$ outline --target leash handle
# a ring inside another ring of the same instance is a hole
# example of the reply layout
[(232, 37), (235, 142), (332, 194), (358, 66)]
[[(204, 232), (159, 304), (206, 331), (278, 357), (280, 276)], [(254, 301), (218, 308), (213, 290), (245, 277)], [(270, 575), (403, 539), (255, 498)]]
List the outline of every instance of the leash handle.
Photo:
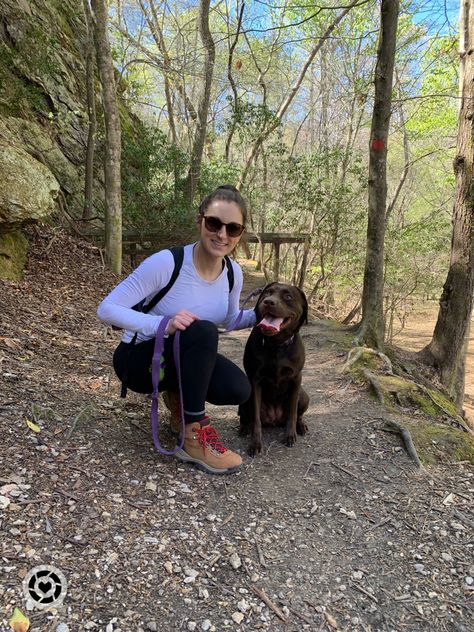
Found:
[(236, 329), (240, 323), (242, 319), (245, 305), (253, 298), (260, 295), (264, 289), (263, 287), (257, 288), (250, 292), (244, 300), (244, 301), (238, 315), (234, 321), (229, 327), (225, 329), (224, 333), (230, 332)]
[(161, 361), (164, 348), (164, 343), (165, 329), (171, 317), (166, 316), (162, 318), (156, 334), (152, 362), (152, 383), (153, 387), (151, 409), (151, 423), (153, 440), (155, 447), (161, 454), (171, 456), (175, 455), (184, 445), (184, 436), (185, 426), (183, 410), (183, 404), (182, 387), (180, 371), (179, 344), (179, 330), (176, 331), (173, 346), (174, 360), (177, 372), (181, 407), (181, 437), (178, 445), (172, 450), (167, 450), (160, 444), (159, 437), (159, 422), (158, 401)]
[[(184, 445), (185, 426), (181, 374), (180, 365), (179, 342), (179, 330), (175, 331), (173, 343), (173, 355), (178, 381), (181, 418), (180, 422), (181, 428), (181, 437), (178, 445), (172, 450), (167, 450), (160, 444), (159, 437), (159, 419), (158, 402), (161, 360), (164, 348), (164, 340), (166, 327), (170, 319), (170, 316), (164, 316), (159, 325), (155, 338), (154, 352), (152, 359), (152, 383), (153, 387), (151, 409), (151, 424), (154, 446), (161, 454), (171, 456), (175, 455)], [(260, 295), (264, 288), (257, 288), (248, 294), (243, 303), (238, 315), (232, 324), (225, 330), (225, 334), (237, 328), (242, 319), (245, 305), (254, 297)]]

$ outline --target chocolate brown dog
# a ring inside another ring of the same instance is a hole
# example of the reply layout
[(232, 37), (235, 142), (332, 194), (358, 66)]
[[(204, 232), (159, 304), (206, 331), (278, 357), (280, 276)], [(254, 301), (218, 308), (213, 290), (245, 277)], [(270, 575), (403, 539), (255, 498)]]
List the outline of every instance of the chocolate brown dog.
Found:
[(296, 440), (297, 434), (303, 435), (309, 430), (301, 418), (309, 406), (309, 398), (306, 392), (301, 388), (302, 372), (305, 360), (305, 349), (299, 331), (302, 325), (307, 322), (308, 310), (307, 300), (303, 292), (296, 286), (278, 283), (271, 283), (264, 288), (255, 307), (257, 323), (250, 333), (244, 352), (244, 367), (252, 386), (251, 396), (247, 402), (239, 406), (240, 426), (240, 434), (245, 435), (250, 432), (251, 438), (248, 451), (252, 456), (262, 451), (262, 425), (285, 426), (284, 442), (288, 446), (293, 446)]

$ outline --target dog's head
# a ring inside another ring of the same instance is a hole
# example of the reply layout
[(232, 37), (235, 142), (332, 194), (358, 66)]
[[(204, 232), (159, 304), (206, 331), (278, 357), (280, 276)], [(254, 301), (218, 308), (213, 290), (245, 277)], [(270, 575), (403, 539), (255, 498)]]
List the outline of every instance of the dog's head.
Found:
[(292, 335), (299, 331), (302, 325), (307, 323), (308, 313), (308, 306), (305, 294), (296, 286), (274, 282), (266, 286), (262, 292), (255, 307), (255, 311), (257, 316), (257, 326), (264, 336), (273, 336), (282, 333)]

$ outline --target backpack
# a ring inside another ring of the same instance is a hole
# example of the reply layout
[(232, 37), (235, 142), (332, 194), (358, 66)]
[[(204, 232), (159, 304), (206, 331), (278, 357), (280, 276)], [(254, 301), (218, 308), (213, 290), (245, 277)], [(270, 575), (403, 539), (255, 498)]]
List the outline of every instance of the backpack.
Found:
[[(179, 275), (183, 263), (184, 255), (184, 246), (177, 246), (169, 249), (173, 256), (174, 260), (174, 268), (168, 284), (162, 288), (146, 303), (146, 297), (141, 301), (132, 307), (133, 310), (144, 313), (148, 313), (171, 289)], [(227, 269), (227, 275), (229, 287), (229, 294), (232, 290), (234, 285), (234, 273), (231, 261), (229, 257), (225, 254), (224, 258)], [(125, 374), (122, 381), (121, 397), (126, 397), (127, 389)], [(137, 337), (137, 333), (135, 333), (130, 343), (131, 346), (135, 344)], [(113, 326), (113, 329), (120, 329), (120, 328)]]

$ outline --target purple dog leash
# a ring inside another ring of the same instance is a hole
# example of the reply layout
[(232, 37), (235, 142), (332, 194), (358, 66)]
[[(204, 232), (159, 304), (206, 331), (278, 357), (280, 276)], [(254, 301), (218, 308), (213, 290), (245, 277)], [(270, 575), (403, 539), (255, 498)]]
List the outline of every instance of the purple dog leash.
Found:
[[(155, 340), (154, 351), (152, 361), (152, 383), (153, 387), (151, 409), (151, 422), (153, 441), (155, 447), (162, 455), (173, 456), (184, 446), (185, 423), (183, 409), (183, 398), (180, 365), (179, 342), (179, 330), (175, 331), (173, 343), (173, 356), (176, 369), (179, 390), (180, 406), (180, 426), (181, 430), (179, 444), (172, 450), (167, 450), (160, 444), (159, 437), (159, 420), (158, 401), (160, 374), (162, 367), (161, 361), (164, 348), (165, 330), (170, 318), (169, 316), (164, 316), (161, 321), (157, 330)], [(238, 315), (232, 325), (225, 330), (225, 333), (232, 331), (237, 328), (242, 319), (244, 308), (248, 301), (261, 293), (264, 288), (258, 288), (250, 293), (244, 301)]]
[(158, 400), (161, 362), (164, 346), (165, 329), (170, 319), (170, 316), (165, 316), (160, 323), (156, 334), (152, 364), (152, 382), (153, 388), (151, 410), (151, 422), (153, 441), (156, 449), (162, 454), (172, 456), (176, 454), (184, 445), (184, 435), (185, 425), (183, 411), (183, 404), (179, 349), (179, 330), (176, 331), (173, 343), (173, 354), (178, 380), (181, 418), (180, 422), (181, 426), (181, 435), (179, 443), (173, 450), (167, 450), (161, 446), (159, 439), (159, 423)]

